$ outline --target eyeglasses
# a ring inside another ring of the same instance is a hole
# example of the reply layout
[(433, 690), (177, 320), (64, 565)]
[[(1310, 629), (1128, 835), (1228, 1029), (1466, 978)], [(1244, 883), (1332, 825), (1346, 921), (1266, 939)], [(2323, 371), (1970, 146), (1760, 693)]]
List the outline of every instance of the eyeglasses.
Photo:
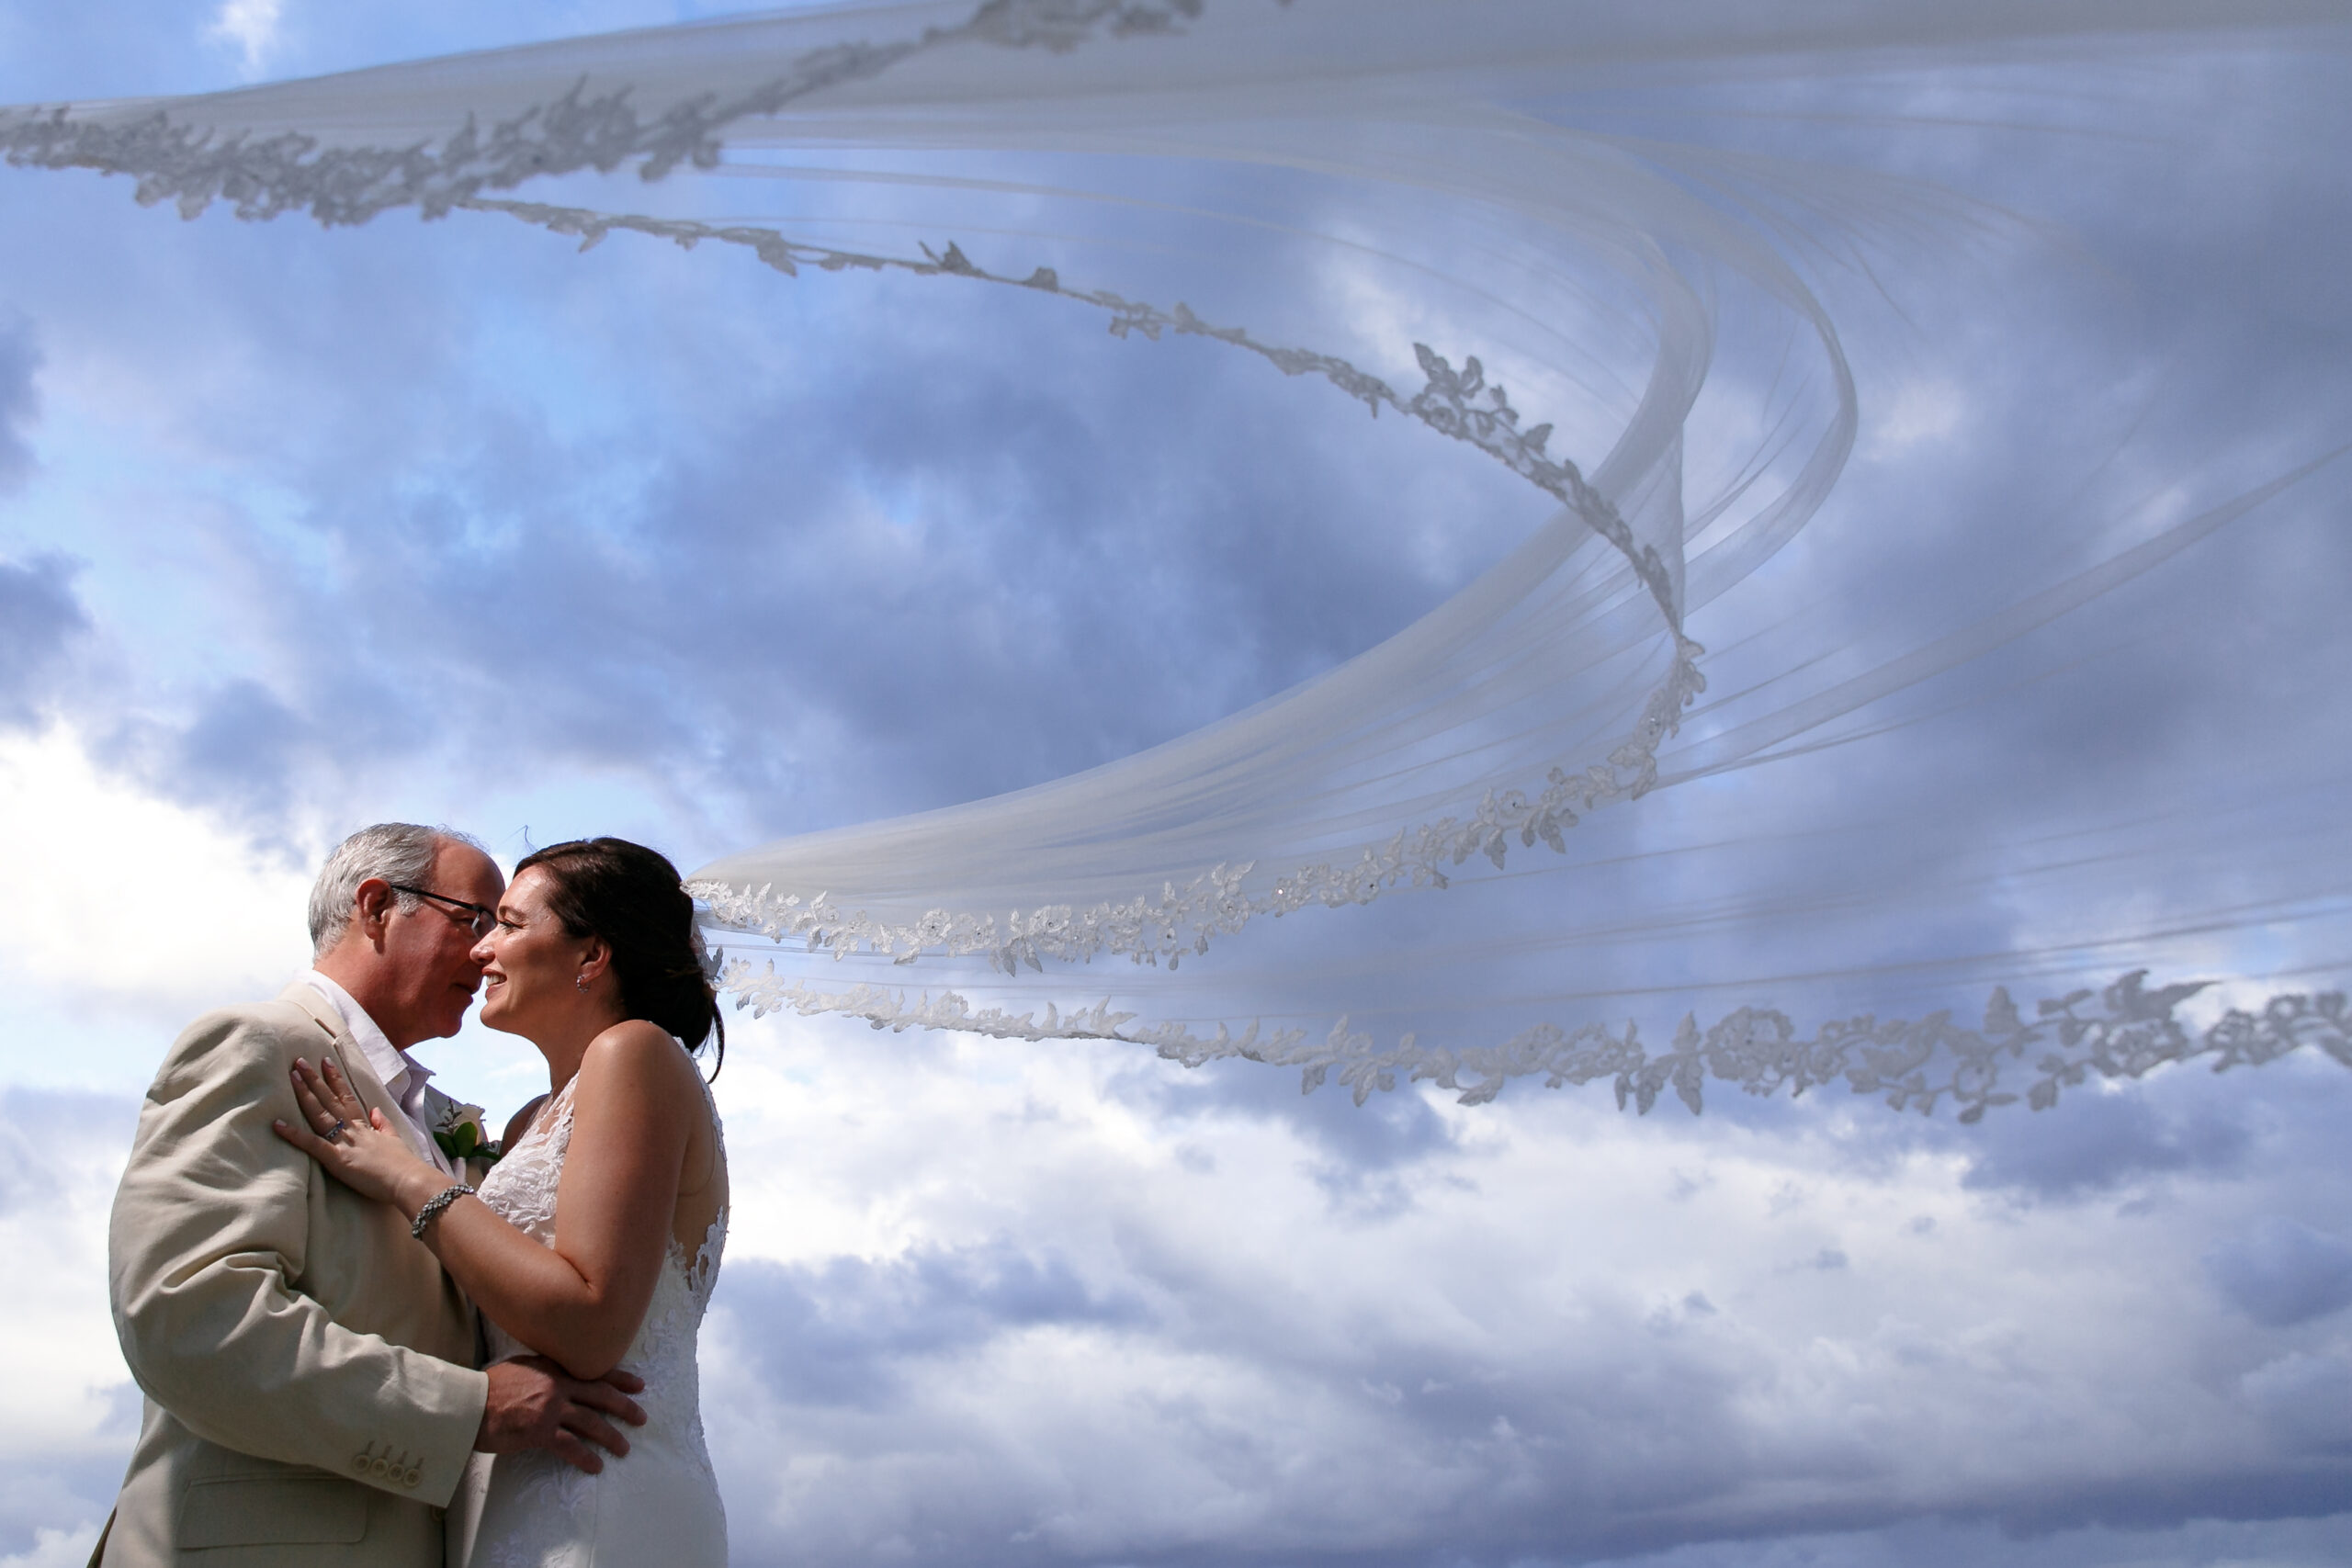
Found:
[(447, 906), (467, 915), (466, 923), (471, 933), (478, 939), (487, 936), (497, 925), (497, 916), (492, 908), (419, 887), (402, 885), (389, 885), (393, 891), (417, 897)]

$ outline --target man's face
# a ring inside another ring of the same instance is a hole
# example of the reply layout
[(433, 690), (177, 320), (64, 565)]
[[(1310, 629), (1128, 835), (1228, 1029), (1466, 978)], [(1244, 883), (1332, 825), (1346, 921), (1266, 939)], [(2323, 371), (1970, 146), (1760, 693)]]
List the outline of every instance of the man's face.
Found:
[[(416, 900), (414, 908), (392, 911), (386, 926), (382, 954), (390, 997), (370, 1012), (393, 1043), (403, 1048), (419, 1041), (457, 1034), (481, 981), (481, 966), (471, 955), (477, 941), (465, 911), (428, 900)], [(503, 875), (485, 854), (461, 843), (443, 842), (429, 877), (422, 886), (450, 898), (495, 908), (504, 886)]]

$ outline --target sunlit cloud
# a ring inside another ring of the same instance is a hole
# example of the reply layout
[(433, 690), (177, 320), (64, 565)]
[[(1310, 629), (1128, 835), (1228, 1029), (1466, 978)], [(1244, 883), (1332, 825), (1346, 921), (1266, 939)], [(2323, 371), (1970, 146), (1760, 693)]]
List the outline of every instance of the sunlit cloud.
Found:
[(59, 998), (94, 999), (102, 1008), (171, 1025), (239, 996), (272, 995), (309, 960), (303, 913), (309, 872), (256, 852), (249, 841), (196, 810), (156, 796), (96, 764), (76, 731), (61, 724), (34, 736), (0, 734), (0, 863), (6, 864), (10, 896), (0, 901), (0, 967), (13, 985)]
[(234, 45), (241, 52), (243, 72), (249, 78), (260, 76), (278, 47), (284, 0), (225, 0), (207, 30), (209, 37)]

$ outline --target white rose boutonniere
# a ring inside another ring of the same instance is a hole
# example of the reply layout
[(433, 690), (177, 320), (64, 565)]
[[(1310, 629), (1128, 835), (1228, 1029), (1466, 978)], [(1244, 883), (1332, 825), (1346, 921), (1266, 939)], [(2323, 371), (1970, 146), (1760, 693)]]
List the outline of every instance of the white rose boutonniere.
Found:
[(445, 1110), (433, 1134), (435, 1143), (453, 1163), (470, 1161), (494, 1165), (503, 1153), (498, 1145), (487, 1139), (482, 1118), (487, 1114), (483, 1107), (452, 1101)]

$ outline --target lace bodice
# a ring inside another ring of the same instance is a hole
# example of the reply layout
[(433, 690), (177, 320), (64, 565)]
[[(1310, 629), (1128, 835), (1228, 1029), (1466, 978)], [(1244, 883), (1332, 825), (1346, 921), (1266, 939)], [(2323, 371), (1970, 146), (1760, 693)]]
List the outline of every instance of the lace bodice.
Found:
[[(698, 1331), (714, 1287), (724, 1246), (729, 1211), (722, 1205), (692, 1257), (673, 1236), (642, 1323), (620, 1364), (645, 1380), (646, 1391), (638, 1399), (648, 1414), (647, 1438), (682, 1437), (691, 1430), (695, 1450), (701, 1449), (695, 1358)], [(481, 1181), (480, 1198), (510, 1224), (547, 1246), (553, 1246), (559, 1188), (572, 1130), (574, 1077), (541, 1112), (534, 1126)], [(530, 1354), (532, 1350), (485, 1317), (484, 1325), (490, 1361)], [(723, 1160), (723, 1132), (707, 1084), (703, 1091)]]

